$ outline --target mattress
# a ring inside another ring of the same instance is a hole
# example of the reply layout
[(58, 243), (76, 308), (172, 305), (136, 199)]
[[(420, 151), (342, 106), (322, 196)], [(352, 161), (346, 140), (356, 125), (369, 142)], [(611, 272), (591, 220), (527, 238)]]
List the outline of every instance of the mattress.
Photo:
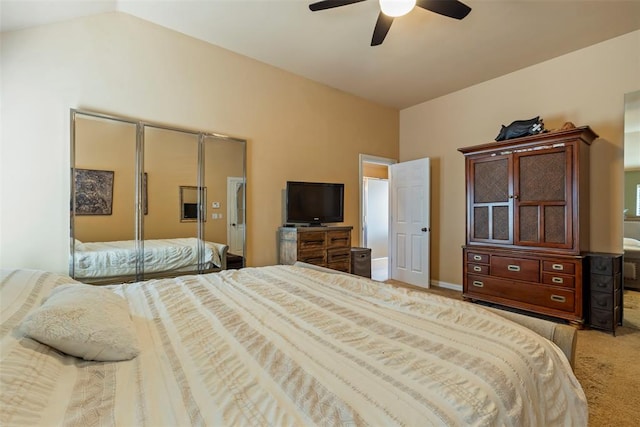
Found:
[(331, 274), (292, 266), (270, 266), (104, 287), (127, 299), (142, 352), (134, 360), (118, 362), (87, 362), (64, 354), (21, 335), (19, 324), (55, 286), (74, 281), (62, 275), (30, 270), (3, 271), (1, 304), (0, 423), (4, 426), (33, 425), (105, 425), (114, 426), (209, 425), (213, 426), (400, 425), (552, 426), (587, 425), (587, 400), (563, 353), (552, 342), (477, 305), (348, 276)]
[[(76, 241), (74, 252), (74, 275), (78, 278), (95, 278), (132, 275), (136, 274), (137, 251), (133, 240), (126, 241), (94, 242), (82, 242)], [(175, 238), (173, 239), (150, 239), (144, 240), (144, 269), (145, 273), (167, 272), (198, 268), (198, 238)], [(203, 268), (221, 267), (221, 255), (222, 249), (226, 245), (204, 241), (204, 251)]]

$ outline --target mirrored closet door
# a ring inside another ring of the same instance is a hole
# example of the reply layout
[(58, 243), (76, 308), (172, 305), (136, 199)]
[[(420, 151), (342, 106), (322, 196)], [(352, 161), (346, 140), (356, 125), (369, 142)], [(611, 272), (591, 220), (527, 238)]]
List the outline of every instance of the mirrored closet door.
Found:
[[(245, 232), (244, 219), (245, 156), (246, 141), (220, 135), (160, 125), (133, 119), (86, 111), (71, 110), (71, 228), (70, 275), (80, 281), (99, 284), (141, 280), (152, 278), (218, 271), (226, 268), (229, 259), (234, 269), (244, 265)], [(230, 193), (229, 182), (233, 182), (236, 190)]]
[(623, 272), (624, 288), (640, 291), (640, 90), (625, 95), (624, 145), (624, 216), (623, 233), (624, 265)]

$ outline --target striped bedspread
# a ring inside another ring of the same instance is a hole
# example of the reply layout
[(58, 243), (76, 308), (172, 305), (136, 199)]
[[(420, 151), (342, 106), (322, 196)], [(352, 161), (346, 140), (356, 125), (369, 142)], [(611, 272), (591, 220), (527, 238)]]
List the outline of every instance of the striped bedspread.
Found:
[(57, 285), (72, 282), (68, 277), (32, 270), (3, 271), (1, 276), (0, 425), (139, 426), (249, 426), (368, 425), (587, 426), (587, 405), (585, 396), (562, 352), (553, 343), (476, 305), (342, 275), (336, 275), (290, 266), (269, 266), (106, 287), (128, 299), (142, 353), (131, 361), (110, 363), (82, 361), (21, 336), (17, 328), (23, 318)]

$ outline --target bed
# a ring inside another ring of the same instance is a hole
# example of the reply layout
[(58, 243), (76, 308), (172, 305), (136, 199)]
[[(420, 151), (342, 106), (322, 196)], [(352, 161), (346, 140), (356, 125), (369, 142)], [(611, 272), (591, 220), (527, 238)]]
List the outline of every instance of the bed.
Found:
[[(101, 283), (117, 281), (123, 281), (136, 275), (136, 244), (135, 240), (102, 242), (82, 242), (76, 239), (74, 249), (74, 277), (82, 281), (88, 281), (94, 283)], [(198, 269), (198, 238), (174, 238), (172, 239), (144, 239), (144, 266), (145, 278), (158, 277), (184, 272), (193, 272)], [(227, 244), (203, 241), (204, 254), (202, 269), (209, 272), (226, 269)]]
[[(481, 306), (340, 274), (332, 274), (296, 265), (252, 268), (100, 287), (80, 284), (63, 275), (31, 270), (2, 271), (1, 300), (0, 424), (4, 426), (37, 425), (185, 426), (190, 425), (234, 426), (293, 425), (514, 425), (587, 425), (587, 401), (564, 352), (551, 341)], [(41, 304), (42, 299), (62, 289), (93, 292), (93, 287), (123, 297), (133, 324), (140, 352), (134, 359), (115, 362), (95, 362), (69, 356), (23, 335), (23, 324), (51, 300)]]
[(623, 246), (624, 252), (624, 262), (623, 271), (624, 289), (631, 289), (640, 290), (640, 240), (625, 237)]

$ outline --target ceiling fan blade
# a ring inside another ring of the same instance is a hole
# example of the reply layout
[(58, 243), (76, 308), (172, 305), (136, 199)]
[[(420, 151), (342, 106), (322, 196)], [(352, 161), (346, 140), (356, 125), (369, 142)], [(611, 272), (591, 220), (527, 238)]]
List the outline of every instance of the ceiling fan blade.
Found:
[(442, 15), (456, 19), (462, 19), (468, 15), (471, 10), (471, 8), (457, 0), (417, 0), (415, 5)]
[(393, 22), (394, 18), (380, 12), (374, 30), (371, 42), (371, 46), (376, 46), (381, 44), (384, 40)]
[(365, 1), (366, 0), (326, 0), (322, 1), (316, 2), (309, 5), (309, 9), (312, 11), (316, 11), (328, 9), (343, 6)]

